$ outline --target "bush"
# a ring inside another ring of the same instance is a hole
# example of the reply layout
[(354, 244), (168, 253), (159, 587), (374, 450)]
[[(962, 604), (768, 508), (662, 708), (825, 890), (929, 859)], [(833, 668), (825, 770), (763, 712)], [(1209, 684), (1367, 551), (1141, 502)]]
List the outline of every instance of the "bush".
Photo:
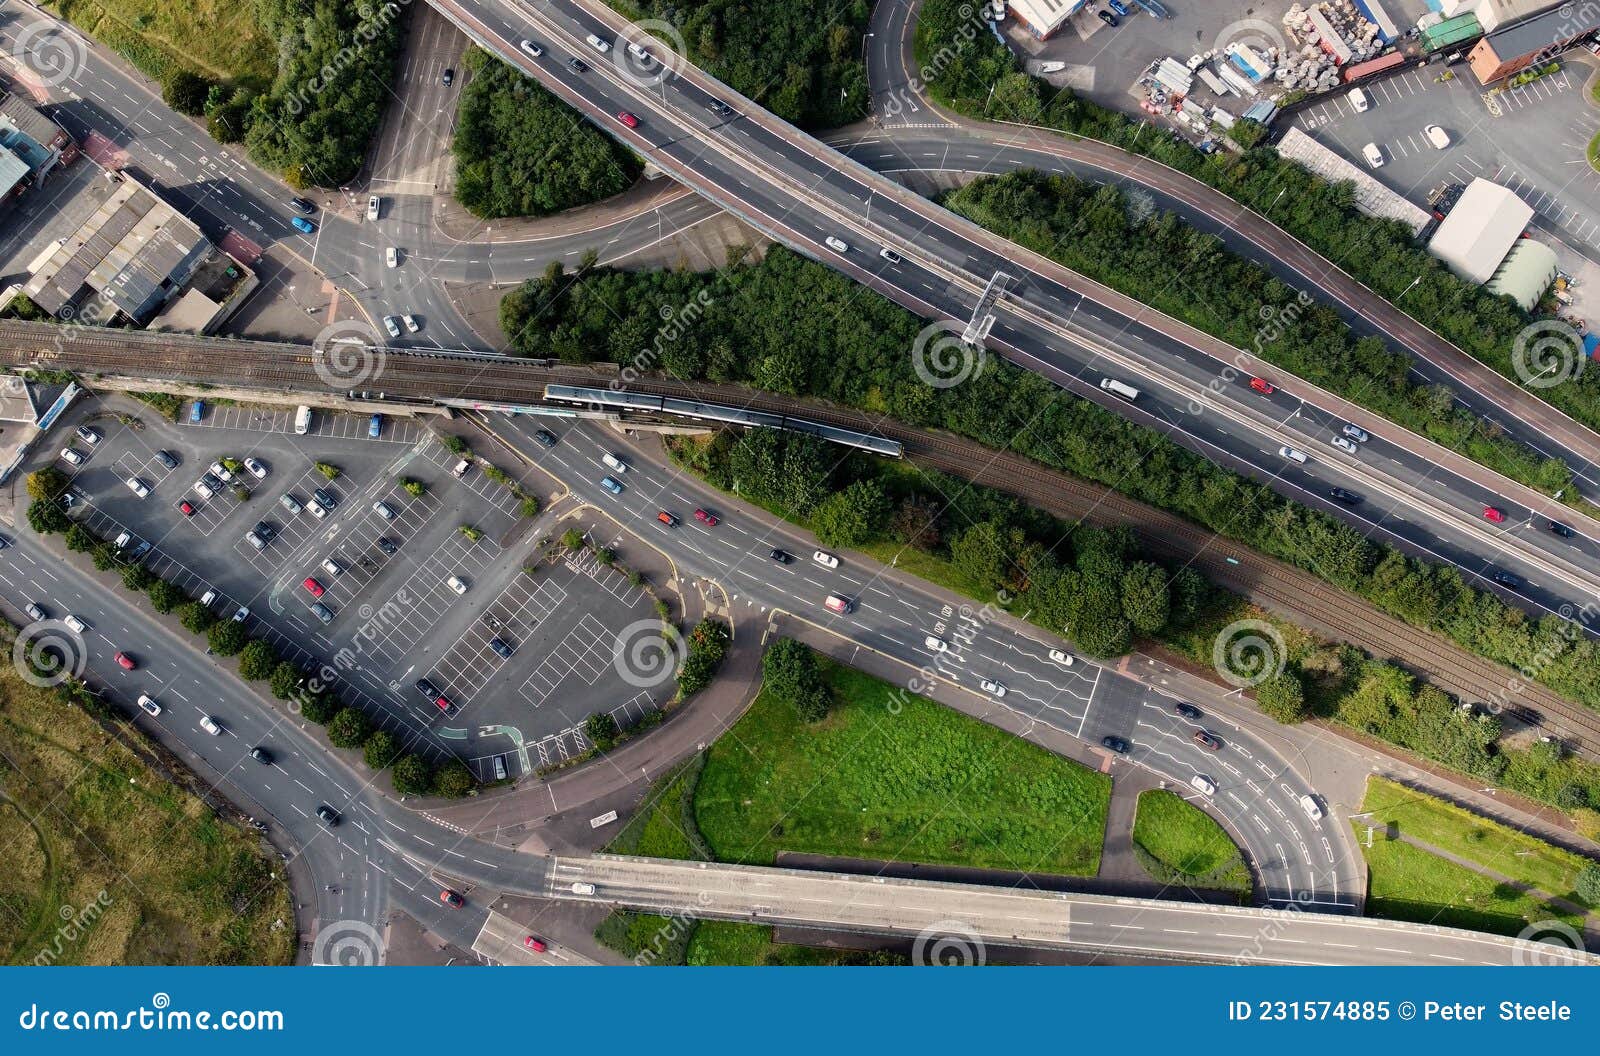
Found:
[(143, 592), (149, 589), (159, 580), (151, 570), (141, 563), (124, 565), (120, 574), (121, 579), (125, 587), (131, 591), (138, 592)]
[(476, 543), (482, 539), (484, 533), (478, 528), (471, 525), (460, 525), (457, 530), (470, 542)]
[(1575, 890), (1578, 896), (1592, 907), (1600, 907), (1600, 864), (1589, 864), (1583, 868), (1576, 879)]
[(203, 634), (215, 624), (217, 618), (211, 610), (197, 601), (191, 601), (183, 606), (180, 612), (180, 622), (188, 630), (196, 634)]
[(619, 726), (611, 714), (604, 712), (597, 712), (590, 715), (585, 721), (584, 730), (595, 749), (602, 753), (610, 751), (614, 746), (620, 734)]
[(839, 548), (860, 546), (880, 536), (887, 524), (890, 512), (890, 504), (881, 484), (875, 479), (861, 479), (825, 499), (817, 506), (811, 517), (811, 526), (819, 541), (825, 546)]
[(420, 755), (411, 754), (402, 757), (395, 762), (391, 774), (391, 778), (396, 792), (403, 796), (421, 796), (431, 793), (433, 782), (433, 769), (427, 760)]
[(239, 676), (247, 681), (259, 681), (272, 677), (280, 661), (276, 652), (270, 644), (261, 640), (255, 640), (248, 643), (242, 650), (239, 657)]
[(301, 702), (301, 714), (306, 720), (322, 726), (328, 725), (339, 712), (340, 706), (337, 700), (331, 693), (325, 691), (320, 693), (304, 697)]
[(414, 497), (422, 497), (426, 492), (426, 485), (419, 481), (408, 477), (399, 477), (398, 481), (401, 487), (410, 495)]
[(231, 620), (213, 622), (207, 633), (209, 647), (217, 656), (230, 657), (239, 653), (245, 646), (248, 640), (248, 636), (242, 623)]
[(584, 535), (578, 528), (569, 528), (563, 534), (560, 541), (562, 546), (569, 550), (576, 551), (583, 550), (587, 545)]
[(1300, 678), (1292, 672), (1284, 671), (1268, 679), (1256, 688), (1257, 704), (1264, 713), (1280, 723), (1289, 724), (1297, 723), (1308, 717), (1310, 713)]
[(159, 613), (170, 613), (184, 603), (187, 596), (180, 588), (168, 581), (159, 579), (148, 588), (152, 606)]
[(26, 516), (31, 529), (41, 535), (67, 531), (73, 523), (57, 498), (33, 500), (28, 506)]
[(795, 708), (798, 714), (807, 722), (817, 722), (826, 717), (832, 705), (832, 692), (823, 675), (815, 653), (800, 642), (786, 638), (778, 638), (768, 649), (763, 658), (763, 691), (772, 694), (774, 698)]
[(452, 758), (438, 769), (433, 778), (433, 791), (435, 795), (448, 798), (460, 798), (473, 791), (477, 783), (471, 772), (461, 760)]
[(440, 442), (448, 451), (459, 456), (465, 456), (471, 453), (471, 446), (465, 439), (453, 434), (446, 434), (439, 438)]
[(524, 495), (520, 500), (519, 507), (519, 513), (521, 517), (530, 519), (536, 517), (540, 512), (541, 506), (538, 500), (531, 496)]
[(289, 700), (295, 693), (303, 676), (299, 668), (290, 661), (282, 660), (274, 668), (270, 677), (270, 690), (276, 699)]
[(717, 618), (706, 618), (698, 623), (688, 638), (688, 653), (678, 674), (679, 696), (685, 699), (709, 685), (726, 654), (731, 635), (727, 624)]
[(399, 746), (392, 734), (383, 730), (378, 730), (367, 739), (363, 750), (364, 760), (367, 766), (376, 771), (384, 770), (394, 763), (399, 756)]
[(89, 552), (99, 541), (94, 534), (81, 523), (74, 522), (66, 530), (64, 543), (69, 551), (80, 552)]
[(319, 461), (315, 463), (315, 470), (330, 481), (337, 479), (341, 475), (342, 471), (338, 466), (328, 463)]
[(336, 748), (351, 749), (362, 746), (371, 732), (371, 726), (365, 715), (358, 710), (348, 706), (339, 710), (327, 725), (327, 731), (330, 741)]

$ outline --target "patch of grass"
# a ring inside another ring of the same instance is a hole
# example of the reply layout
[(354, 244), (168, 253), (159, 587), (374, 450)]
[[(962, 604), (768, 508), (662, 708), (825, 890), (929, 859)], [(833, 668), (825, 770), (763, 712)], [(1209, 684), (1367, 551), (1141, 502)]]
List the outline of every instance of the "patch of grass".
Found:
[(644, 805), (605, 848), (608, 853), (685, 860), (710, 860), (710, 855), (697, 829), (693, 814), (694, 793), (705, 759), (704, 754), (697, 754), (656, 781)]
[(687, 918), (673, 918), (652, 914), (618, 911), (606, 917), (596, 929), (595, 938), (603, 945), (643, 966), (670, 966), (683, 964), (691, 937), (696, 927), (696, 922)]
[(1251, 878), (1239, 849), (1221, 826), (1206, 813), (1170, 791), (1154, 789), (1139, 793), (1132, 837), (1136, 848), (1144, 852), (1140, 862), (1156, 879), (1185, 885), (1248, 893), (1251, 888)]
[(174, 422), (178, 421), (185, 401), (175, 394), (162, 392), (129, 392), (128, 395), (154, 408), (169, 420)]
[(209, 806), (165, 779), (78, 708), (68, 707), (52, 692), (28, 686), (8, 666), (0, 671), (0, 834), (6, 864), (0, 880), (0, 964), (289, 964), (293, 959), (296, 928), (287, 890), (275, 859), (262, 852), (258, 837), (219, 822)]
[(814, 726), (803, 722), (793, 710), (762, 693), (736, 725), (712, 747), (693, 799), (700, 832), (720, 861), (771, 864), (780, 850), (1073, 875), (1094, 875), (1099, 864), (1110, 786), (1109, 778), (933, 702), (898, 691), (883, 681), (824, 660), (824, 672), (838, 702), (828, 717)]
[(693, 966), (825, 966), (906, 964), (908, 959), (898, 954), (869, 951), (846, 951), (774, 942), (774, 930), (769, 926), (727, 921), (702, 921), (697, 926), (688, 946), (686, 963)]
[(1595, 136), (1591, 138), (1586, 149), (1586, 157), (1591, 168), (1600, 172), (1600, 132), (1597, 132)]
[(1365, 825), (1352, 822), (1369, 867), (1369, 883), (1366, 910), (1369, 916), (1457, 927), (1497, 934), (1516, 935), (1530, 924), (1555, 919), (1581, 930), (1582, 919), (1558, 912), (1546, 902), (1405, 843), (1376, 837), (1372, 848), (1365, 847)]
[(274, 77), (275, 42), (257, 26), (253, 5), (235, 0), (48, 0), (42, 5), (114, 49), (152, 78), (162, 80), (177, 69), (190, 68), (220, 80), (241, 80), (265, 86)]
[(1380, 831), (1391, 826), (1401, 835), (1409, 836), (1550, 894), (1584, 904), (1574, 889), (1578, 874), (1591, 860), (1436, 798), (1381, 778), (1370, 777), (1361, 809), (1373, 815), (1362, 823), (1377, 826)]

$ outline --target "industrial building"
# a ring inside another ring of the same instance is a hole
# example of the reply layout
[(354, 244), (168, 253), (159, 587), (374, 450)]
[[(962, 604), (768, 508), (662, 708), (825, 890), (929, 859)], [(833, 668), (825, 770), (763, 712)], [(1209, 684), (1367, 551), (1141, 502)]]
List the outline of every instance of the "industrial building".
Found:
[(1468, 61), (1480, 84), (1494, 84), (1531, 66), (1552, 59), (1600, 28), (1600, 4), (1585, 3), (1558, 7), (1488, 33), (1468, 54)]
[(71, 163), (79, 154), (75, 140), (60, 126), (13, 93), (0, 100), (0, 212), (29, 188), (42, 185), (57, 168)]
[(1064, 25), (1072, 15), (1084, 6), (1087, 0), (1007, 0), (1007, 7), (1015, 18), (1036, 38), (1042, 40), (1048, 39)]
[(1555, 279), (1557, 269), (1555, 253), (1541, 243), (1522, 237), (1535, 211), (1508, 188), (1479, 177), (1470, 183), (1435, 232), (1427, 248), (1457, 276), (1474, 284), (1487, 284), (1490, 292), (1510, 296), (1526, 309), (1535, 305)]

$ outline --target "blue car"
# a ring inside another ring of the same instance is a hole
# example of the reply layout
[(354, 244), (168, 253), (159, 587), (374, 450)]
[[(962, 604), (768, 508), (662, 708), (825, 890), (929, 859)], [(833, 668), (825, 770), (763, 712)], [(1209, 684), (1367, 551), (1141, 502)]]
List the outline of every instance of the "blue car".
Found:
[(204, 408), (203, 400), (195, 400), (192, 405), (190, 416), (191, 423), (199, 423), (202, 419)]
[(1109, 5), (1118, 15), (1126, 17), (1130, 14), (1130, 10), (1122, 0), (1108, 0)]
[(620, 495), (624, 489), (623, 485), (611, 477), (607, 476), (601, 479), (600, 484), (614, 495)]
[(375, 413), (370, 416), (369, 422), (368, 437), (374, 439), (379, 438), (381, 432), (382, 420), (381, 414)]
[(297, 216), (290, 219), (291, 225), (301, 232), (308, 234), (314, 233), (317, 229), (314, 223), (303, 218)]

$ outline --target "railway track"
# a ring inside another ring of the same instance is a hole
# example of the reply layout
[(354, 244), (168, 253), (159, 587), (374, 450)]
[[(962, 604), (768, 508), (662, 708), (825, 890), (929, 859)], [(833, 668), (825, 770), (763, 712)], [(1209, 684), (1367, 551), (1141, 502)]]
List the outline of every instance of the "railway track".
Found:
[[(1006, 452), (999, 452), (952, 435), (919, 429), (854, 410), (723, 385), (651, 378), (629, 381), (630, 390), (656, 395), (721, 402), (753, 410), (792, 415), (900, 441), (908, 459), (955, 476), (1011, 493), (1066, 520), (1129, 526), (1154, 555), (1189, 564), (1211, 580), (1287, 618), (1351, 643), (1376, 656), (1394, 660), (1445, 689), (1471, 701), (1508, 701), (1534, 710), (1578, 752), (1600, 759), (1600, 715), (1430, 632), (1412, 626), (1292, 566), (1235, 544), (1176, 516)], [(455, 398), (519, 404), (540, 404), (546, 384), (608, 385), (618, 372), (493, 356), (345, 350), (355, 363), (335, 361), (306, 345), (0, 321), (0, 362), (9, 367), (70, 370), (82, 376), (109, 375), (235, 386), (341, 399), (353, 388), (419, 399)]]

